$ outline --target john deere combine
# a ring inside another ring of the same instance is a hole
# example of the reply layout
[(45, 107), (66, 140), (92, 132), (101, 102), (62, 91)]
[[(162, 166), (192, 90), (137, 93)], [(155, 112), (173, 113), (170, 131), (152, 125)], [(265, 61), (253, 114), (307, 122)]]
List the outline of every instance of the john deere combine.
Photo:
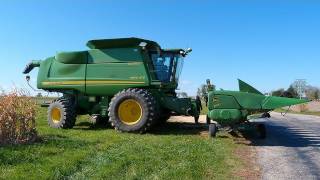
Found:
[(105, 121), (109, 120), (114, 128), (120, 131), (129, 132), (145, 132), (159, 121), (163, 121), (167, 120), (172, 112), (183, 115), (199, 117), (195, 101), (190, 98), (177, 98), (175, 91), (178, 85), (179, 76), (182, 69), (183, 59), (192, 49), (163, 49), (155, 42), (143, 39), (135, 38), (123, 38), (121, 39), (90, 40), (87, 45), (90, 49), (86, 51), (57, 53), (55, 57), (50, 57), (42, 61), (33, 61), (28, 65), (24, 71), (25, 74), (29, 73), (34, 67), (39, 67), (37, 83), (37, 87), (44, 90), (63, 93), (63, 97), (56, 100), (51, 103), (48, 108), (48, 121), (50, 126), (56, 128), (72, 128), (75, 123), (77, 114), (90, 114), (100, 121)]

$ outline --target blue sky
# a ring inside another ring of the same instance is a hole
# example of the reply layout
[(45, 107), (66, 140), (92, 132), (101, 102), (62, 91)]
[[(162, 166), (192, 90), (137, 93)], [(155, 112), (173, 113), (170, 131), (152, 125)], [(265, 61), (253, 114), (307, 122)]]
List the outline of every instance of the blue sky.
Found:
[[(27, 0), (23, 1), (13, 0), (2, 0), (0, 4), (0, 87), (7, 89), (13, 85), (20, 87), (25, 87), (24, 75), (21, 73), (25, 65), (32, 59), (43, 59), (53, 55), (58, 51), (84, 50), (86, 41), (92, 39), (126, 37), (140, 37), (157, 41), (164, 48), (184, 48), (191, 47), (194, 51), (186, 58), (180, 81), (182, 90), (187, 92), (191, 95), (195, 94), (197, 88), (209, 77), (219, 88), (237, 90), (237, 78), (243, 79), (261, 91), (266, 92), (283, 87), (287, 87), (297, 78), (307, 79), (308, 83), (315, 86), (320, 86), (320, 60), (320, 2), (314, 1), (223, 1), (181, 1), (173, 0), (151, 1), (144, 0), (130, 1), (111, 1), (93, 0), (67, 1), (57, 0), (53, 1)], [(34, 83), (36, 79), (36, 70), (31, 75)]]

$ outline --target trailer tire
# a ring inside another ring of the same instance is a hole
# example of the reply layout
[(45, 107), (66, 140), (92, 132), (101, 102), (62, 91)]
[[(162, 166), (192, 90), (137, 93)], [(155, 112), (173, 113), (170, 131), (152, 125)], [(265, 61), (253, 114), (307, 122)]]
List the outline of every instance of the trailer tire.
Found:
[(131, 89), (124, 90), (116, 94), (112, 99), (109, 105), (109, 119), (113, 127), (117, 130), (123, 132), (128, 132), (143, 133), (150, 129), (157, 119), (156, 102), (153, 96), (147, 90), (134, 88), (129, 88)]
[(209, 124), (209, 137), (213, 138), (217, 136), (216, 135), (218, 128), (217, 130), (217, 125), (213, 123), (214, 124)]
[(73, 98), (69, 97), (62, 97), (60, 98), (55, 100), (49, 105), (48, 110), (48, 123), (50, 127), (54, 128), (58, 128), (69, 129), (74, 127), (76, 119), (76, 115)]

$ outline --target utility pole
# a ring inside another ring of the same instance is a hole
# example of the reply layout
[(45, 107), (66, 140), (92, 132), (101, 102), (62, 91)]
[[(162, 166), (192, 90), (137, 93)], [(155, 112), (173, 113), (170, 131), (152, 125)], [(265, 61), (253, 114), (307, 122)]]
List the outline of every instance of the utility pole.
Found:
[(300, 99), (302, 99), (302, 98), (305, 94), (307, 83), (306, 79), (296, 79), (294, 83), (294, 87), (296, 90), (298, 94)]

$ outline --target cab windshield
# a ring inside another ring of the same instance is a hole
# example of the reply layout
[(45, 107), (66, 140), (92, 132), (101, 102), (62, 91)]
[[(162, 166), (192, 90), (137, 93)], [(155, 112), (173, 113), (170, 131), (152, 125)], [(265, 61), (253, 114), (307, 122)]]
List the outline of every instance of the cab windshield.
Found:
[(169, 82), (178, 82), (181, 72), (183, 64), (183, 58), (180, 54), (167, 52), (163, 52), (161, 55), (158, 53), (151, 53), (151, 57), (154, 71), (156, 77), (159, 81), (168, 83)]

